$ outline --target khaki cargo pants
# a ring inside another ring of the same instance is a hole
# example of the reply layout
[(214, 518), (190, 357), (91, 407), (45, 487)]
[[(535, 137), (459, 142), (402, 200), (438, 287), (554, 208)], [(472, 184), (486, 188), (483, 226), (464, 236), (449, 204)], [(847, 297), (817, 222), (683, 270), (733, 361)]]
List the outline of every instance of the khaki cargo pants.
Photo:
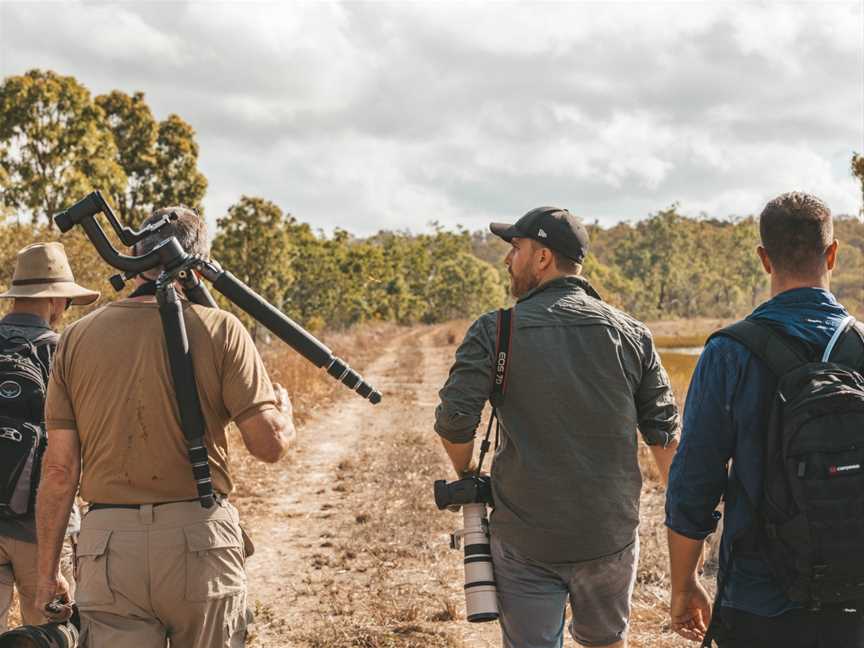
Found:
[[(8, 617), (13, 598), (13, 590), (17, 588), (23, 624), (32, 625), (44, 623), (48, 621), (35, 605), (35, 599), (37, 583), (37, 543), (31, 543), (8, 537), (0, 537), (0, 632), (4, 632), (8, 629)], [(67, 538), (61, 550), (61, 572), (69, 583), (73, 597), (75, 590), (75, 582), (73, 576), (73, 550), (69, 539)]]
[(83, 519), (77, 550), (78, 602), (82, 620), (81, 648), (231, 648), (240, 648), (245, 644), (246, 621), (246, 579), (242, 538), (237, 510), (225, 500), (208, 510), (195, 501), (158, 505), (143, 505), (138, 509), (102, 509), (88, 512)]

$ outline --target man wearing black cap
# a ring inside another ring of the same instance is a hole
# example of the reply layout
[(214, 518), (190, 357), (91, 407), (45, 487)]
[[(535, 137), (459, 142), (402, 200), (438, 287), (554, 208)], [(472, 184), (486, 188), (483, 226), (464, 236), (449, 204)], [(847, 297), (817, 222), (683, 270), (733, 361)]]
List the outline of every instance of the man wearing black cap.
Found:
[[(514, 224), (493, 223), (489, 229), (513, 246), (506, 258), (515, 304), (506, 394), (498, 410), (503, 435), (491, 469), (495, 507), (490, 519), (493, 560), (505, 648), (559, 648), (563, 642), (564, 608), (569, 596), (573, 616), (569, 631), (580, 645), (624, 648), (638, 557), (638, 524), (641, 475), (637, 459), (637, 428), (651, 449), (665, 482), (677, 442), (678, 414), (670, 384), (646, 326), (605, 303), (580, 274), (588, 246), (588, 232), (568, 210), (543, 206), (527, 213)], [(496, 313), (483, 315), (471, 326), (459, 349), (436, 411), (435, 427), (459, 476), (471, 472), (475, 430), (491, 389), (497, 330)]]

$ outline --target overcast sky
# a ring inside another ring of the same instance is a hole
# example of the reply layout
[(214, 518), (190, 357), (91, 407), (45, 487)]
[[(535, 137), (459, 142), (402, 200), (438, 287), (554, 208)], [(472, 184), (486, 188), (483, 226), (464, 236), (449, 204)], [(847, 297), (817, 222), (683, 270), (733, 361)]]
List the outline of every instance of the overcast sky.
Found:
[(7, 77), (38, 66), (74, 76), (94, 93), (143, 90), (158, 119), (176, 111), (197, 130), (201, 168), (208, 178), (207, 215), (214, 220), (243, 194), (265, 196), (300, 219), (328, 231), (336, 225), (362, 235), (384, 228), (423, 229), (430, 220), (476, 229), (493, 220), (512, 220), (539, 204), (556, 204), (603, 224), (640, 218), (678, 201), (685, 213), (719, 216), (757, 212), (768, 198), (790, 189), (810, 190), (825, 199), (836, 213), (857, 213), (861, 194), (848, 170), (852, 151), (864, 151), (864, 3), (647, 2), (637, 3), (455, 3), (121, 2), (20, 3), (0, 0), (0, 74)]

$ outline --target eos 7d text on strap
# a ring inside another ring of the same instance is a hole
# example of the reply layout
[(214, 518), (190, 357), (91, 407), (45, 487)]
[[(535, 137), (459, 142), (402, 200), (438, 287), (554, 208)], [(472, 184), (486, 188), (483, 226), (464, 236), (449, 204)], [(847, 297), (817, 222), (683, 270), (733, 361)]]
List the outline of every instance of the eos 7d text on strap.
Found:
[(490, 437), (493, 421), (495, 425), (495, 444), (497, 448), (500, 426), (497, 409), (504, 401), (509, 363), (511, 353), (512, 325), (516, 309), (498, 309), (496, 345), (493, 367), (493, 376), (492, 387), (489, 399), (492, 409), (485, 437), (481, 444), (476, 474), (480, 475), (484, 459), (490, 447)]

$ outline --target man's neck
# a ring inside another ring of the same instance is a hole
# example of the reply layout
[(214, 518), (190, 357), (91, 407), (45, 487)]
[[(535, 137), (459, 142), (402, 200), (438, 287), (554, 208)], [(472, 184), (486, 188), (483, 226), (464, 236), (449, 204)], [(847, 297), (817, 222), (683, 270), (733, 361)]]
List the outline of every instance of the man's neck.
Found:
[(40, 318), (46, 322), (50, 322), (51, 306), (47, 299), (36, 299), (25, 301), (18, 300), (16, 299), (7, 314), (28, 314), (36, 316)]
[[(139, 275), (134, 279), (134, 289), (136, 290), (145, 284), (154, 282), (156, 280), (145, 276)], [(129, 299), (136, 301), (144, 301), (148, 302), (153, 301), (156, 299), (154, 295), (140, 295), (135, 297), (126, 297)]]
[(569, 277), (577, 277), (578, 275), (571, 274), (558, 272), (552, 272), (547, 276), (543, 277), (537, 287), (541, 287), (549, 283), (558, 279)]
[(830, 290), (830, 275), (826, 274), (820, 276), (808, 277), (785, 277), (776, 273), (771, 275), (770, 289), (772, 298), (781, 293), (791, 290), (801, 288), (814, 288), (826, 290)]

